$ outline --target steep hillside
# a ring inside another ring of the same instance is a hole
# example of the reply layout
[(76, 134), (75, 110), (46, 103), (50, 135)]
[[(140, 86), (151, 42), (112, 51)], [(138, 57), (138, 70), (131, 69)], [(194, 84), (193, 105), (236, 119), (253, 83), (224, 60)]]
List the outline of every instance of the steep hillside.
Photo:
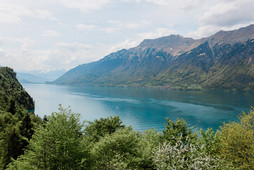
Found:
[(34, 129), (38, 124), (42, 124), (42, 120), (37, 116), (33, 115), (34, 105), (33, 99), (29, 95), (23, 88), (16, 78), (16, 74), (11, 68), (5, 67), (1, 67), (0, 70), (0, 169), (6, 169), (8, 164), (12, 161), (16, 159), (21, 155), (24, 154), (24, 150), (27, 146), (34, 133)]
[(254, 24), (250, 26), (231, 31), (221, 31), (209, 37), (196, 40), (189, 38), (185, 38), (179, 35), (173, 35), (153, 40), (145, 40), (137, 47), (127, 50), (121, 50), (111, 54), (96, 62), (81, 65), (71, 70), (53, 82), (59, 84), (96, 85), (130, 86), (165, 87), (177, 89), (226, 89), (249, 90), (254, 90), (253, 83), (253, 66)]
[(244, 43), (237, 43), (229, 46), (224, 46), (220, 45), (216, 46), (218, 51), (224, 48), (225, 52), (223, 54), (219, 59), (216, 64), (211, 67), (203, 80), (202, 85), (207, 88), (222, 89), (235, 89), (254, 90), (254, 38)]
[(30, 96), (24, 89), (21, 85), (16, 78), (16, 74), (11, 68), (5, 67), (1, 67), (0, 70), (0, 110), (4, 111), (8, 111), (8, 110), (13, 103), (16, 107), (17, 108), (28, 110), (33, 110), (34, 108), (34, 104), (33, 100)]

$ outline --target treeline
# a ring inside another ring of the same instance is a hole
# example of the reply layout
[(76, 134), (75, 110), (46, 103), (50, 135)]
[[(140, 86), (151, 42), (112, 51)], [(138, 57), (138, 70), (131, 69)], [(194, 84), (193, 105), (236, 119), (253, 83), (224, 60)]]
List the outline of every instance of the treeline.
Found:
[(17, 158), (13, 157), (12, 162), (5, 167), (9, 169), (111, 169), (162, 169), (160, 170), (169, 169), (253, 169), (254, 165), (254, 111), (252, 108), (248, 114), (242, 113), (239, 117), (239, 121), (223, 124), (216, 133), (212, 129), (195, 131), (188, 127), (184, 119), (180, 119), (173, 121), (166, 119), (165, 129), (161, 132), (158, 132), (154, 129), (150, 129), (142, 133), (124, 125), (118, 116), (98, 119), (92, 122), (88, 121), (81, 123), (79, 114), (72, 113), (70, 109), (63, 109), (60, 105), (59, 112), (54, 112), (49, 116), (45, 117), (43, 121), (32, 127), (33, 137), (21, 138), (29, 143), (25, 148), (23, 153)]

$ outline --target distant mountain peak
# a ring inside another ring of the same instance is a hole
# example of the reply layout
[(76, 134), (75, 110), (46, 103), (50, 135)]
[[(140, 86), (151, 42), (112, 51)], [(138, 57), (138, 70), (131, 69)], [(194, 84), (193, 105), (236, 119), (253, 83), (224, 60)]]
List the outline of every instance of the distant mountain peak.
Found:
[(173, 34), (171, 34), (171, 35), (158, 38), (154, 39), (146, 39), (141, 42), (139, 46), (142, 47), (146, 47), (144, 46), (159, 44), (157, 43), (161, 44), (165, 43), (165, 45), (174, 43), (178, 41), (185, 40), (194, 40), (191, 38), (186, 38), (178, 34), (177, 35)]
[(217, 43), (225, 43), (232, 44), (238, 42), (244, 42), (250, 39), (254, 38), (254, 24), (252, 24), (246, 27), (241, 28), (234, 30), (226, 31), (222, 30), (206, 38), (205, 39), (209, 41), (209, 42), (212, 46), (216, 44)]
[(168, 38), (175, 39), (183, 39), (184, 37), (182, 35), (178, 34), (172, 34), (168, 36)]
[(142, 42), (140, 44), (137, 48), (141, 48), (142, 49), (147, 48), (151, 48), (160, 49), (169, 53), (174, 56), (176, 56), (183, 52), (188, 51), (189, 49), (194, 47), (197, 46), (197, 41), (191, 38), (186, 38), (181, 35), (177, 34), (171, 34), (173, 35), (165, 36), (160, 38), (154, 39), (146, 39)]

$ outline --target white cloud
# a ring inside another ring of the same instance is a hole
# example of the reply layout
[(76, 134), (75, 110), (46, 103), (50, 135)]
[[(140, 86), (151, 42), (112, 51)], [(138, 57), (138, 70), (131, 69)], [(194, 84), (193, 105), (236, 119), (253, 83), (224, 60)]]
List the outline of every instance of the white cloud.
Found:
[(40, 69), (44, 69), (46, 67), (42, 64), (47, 58), (47, 54), (46, 56), (47, 51), (39, 50), (32, 50), (31, 47), (35, 44), (34, 40), (33, 40), (28, 37), (23, 38), (1, 37), (0, 40), (3, 41), (3, 48), (0, 48), (0, 53), (3, 55), (0, 55), (0, 63), (2, 63), (2, 65), (11, 67), (16, 69), (23, 70), (25, 69), (30, 70), (34, 70), (40, 68)]
[(90, 62), (95, 60), (95, 56), (93, 52), (94, 51), (93, 46), (87, 44), (75, 43), (71, 43), (59, 42), (55, 43), (51, 49), (44, 50), (32, 49), (33, 44), (34, 46), (34, 41), (28, 38), (19, 39), (13, 38), (0, 38), (1, 41), (6, 42), (4, 41), (14, 42), (20, 44), (16, 48), (8, 47), (0, 48), (0, 61), (1, 65), (8, 66), (14, 68), (18, 71), (28, 70), (26, 71), (38, 70), (47, 71), (57, 69), (69, 69), (86, 62)]
[(107, 22), (113, 26), (114, 27), (109, 27), (101, 29), (108, 33), (114, 33), (116, 31), (123, 29), (134, 29), (143, 28), (148, 26), (152, 24), (152, 22), (148, 20), (142, 20), (139, 22), (138, 23), (136, 22), (121, 21), (117, 20), (108, 20)]
[(125, 40), (120, 42), (108, 44), (99, 44), (100, 48), (105, 50), (106, 51), (106, 55), (110, 54), (110, 53), (118, 51), (122, 49), (127, 49), (137, 46), (140, 42), (140, 40), (136, 40), (126, 39)]
[(146, 2), (153, 3), (159, 5), (167, 5), (169, 0), (168, 1), (166, 0), (121, 0), (124, 2), (132, 2), (137, 3)]
[(77, 29), (83, 31), (91, 31), (95, 29), (97, 27), (94, 25), (89, 25), (81, 24), (77, 24)]
[(31, 39), (26, 37), (26, 39), (25, 37), (22, 41), (21, 49), (27, 49), (31, 47), (35, 44), (34, 40)]
[(93, 10), (97, 10), (101, 8), (103, 6), (111, 1), (112, 0), (59, 0), (60, 4), (61, 2), (65, 7), (70, 8), (78, 9), (83, 12), (89, 12)]
[(32, 47), (35, 43), (35, 41), (28, 37), (23, 38), (19, 38), (5, 37), (0, 37), (1, 46), (2, 46), (6, 47), (4, 48), (15, 47), (23, 49), (26, 49)]
[(189, 32), (189, 34), (187, 35), (197, 38), (210, 35), (220, 30), (227, 30), (236, 29), (240, 27), (246, 26), (250, 24), (254, 23), (254, 11), (253, 9), (254, 5), (254, 1), (252, 0), (223, 0), (219, 1), (215, 4), (211, 6), (201, 15), (197, 16), (197, 19), (200, 26), (197, 30)]
[(254, 19), (254, 11), (253, 9), (254, 5), (254, 1), (252, 0), (235, 0), (231, 1), (225, 1), (217, 4), (209, 9), (209, 11), (205, 12), (203, 16), (200, 17), (200, 20), (201, 24), (205, 25), (209, 25), (211, 24), (217, 26), (231, 26), (233, 25), (242, 23), (248, 21), (246, 22), (253, 21)]
[(33, 10), (35, 9), (30, 9), (27, 7), (26, 6), (9, 3), (0, 3), (0, 22), (11, 24), (15, 24), (22, 23), (22, 17), (33, 17), (43, 19), (47, 19), (57, 21), (57, 20), (49, 11), (45, 10), (39, 10), (41, 9)]
[(146, 27), (152, 24), (152, 22), (147, 20), (141, 20), (141, 21), (137, 23), (138, 22), (126, 22), (119, 25), (119, 27), (127, 28), (130, 29), (134, 29), (139, 28)]
[(157, 28), (153, 31), (149, 32), (139, 33), (138, 36), (142, 39), (151, 39), (158, 38), (164, 36), (170, 35), (176, 33), (176, 31), (170, 28), (166, 28), (160, 27), (158, 28)]
[(143, 0), (121, 0), (124, 2), (132, 2), (139, 3)]
[(51, 37), (59, 37), (62, 35), (58, 32), (53, 30), (47, 30), (43, 32), (42, 35), (42, 36)]
[(55, 21), (56, 21), (58, 20), (54, 17), (52, 16), (54, 15), (50, 14), (52, 13), (46, 10), (35, 10), (35, 12), (34, 12), (36, 17), (43, 19), (47, 19)]
[(55, 43), (54, 47), (59, 48), (57, 49), (62, 49), (70, 51), (74, 51), (82, 49), (91, 49), (93, 46), (89, 44), (72, 43), (59, 42)]
[(132, 48), (137, 46), (145, 39), (152, 39), (157, 38), (175, 33), (175, 30), (171, 30), (173, 29), (158, 27), (160, 28), (156, 28), (154, 31), (148, 32), (140, 33), (133, 39), (128, 38), (123, 41), (121, 41), (116, 43), (98, 44), (99, 48), (104, 50), (104, 52), (106, 55), (110, 53), (115, 52), (122, 49), (127, 49)]
[(170, 2), (171, 4), (173, 3), (168, 0), (145, 0), (148, 2), (153, 3), (159, 5), (168, 5)]
[(55, 43), (54, 47), (50, 50), (48, 55), (50, 59), (44, 62), (44, 64), (52, 69), (55, 68), (62, 69), (64, 65), (65, 67), (65, 69), (70, 69), (80, 64), (82, 64), (86, 62), (90, 62), (94, 60), (93, 48), (94, 47), (88, 44), (74, 43), (57, 42), (59, 43)]
[(14, 48), (16, 49), (0, 49), (4, 55), (0, 56), (0, 62), (3, 63), (4, 66), (8, 66), (16, 69), (17, 70), (25, 70), (23, 69), (30, 70), (35, 70), (39, 68), (42, 69), (46, 69), (46, 67), (48, 67), (43, 64), (46, 59), (47, 61), (47, 58), (46, 51), (36, 50), (18, 49)]
[(111, 34), (115, 33), (115, 32), (120, 30), (120, 28), (118, 27), (104, 27), (106, 28), (101, 28), (101, 30), (109, 34)]
[(21, 21), (21, 17), (24, 16), (32, 16), (33, 14), (34, 13), (25, 7), (13, 4), (1, 3), (0, 4), (0, 22), (11, 24), (9, 23), (20, 23)]
[(185, 8), (186, 10), (186, 7), (195, 7), (201, 4), (205, 1), (209, 1), (207, 0), (178, 0), (179, 1), (171, 0), (121, 0), (124, 2), (129, 2), (140, 3), (144, 2), (154, 4), (161, 6), (169, 6)]

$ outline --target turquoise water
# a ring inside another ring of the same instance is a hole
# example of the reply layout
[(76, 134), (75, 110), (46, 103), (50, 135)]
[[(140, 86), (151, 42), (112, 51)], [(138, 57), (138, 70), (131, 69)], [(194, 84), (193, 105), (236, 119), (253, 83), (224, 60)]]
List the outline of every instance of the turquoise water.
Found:
[(145, 129), (155, 128), (159, 131), (163, 131), (166, 116), (167, 117), (174, 121), (178, 118), (184, 118), (190, 127), (194, 126), (196, 130), (209, 128), (218, 129), (222, 122), (227, 122), (231, 120), (237, 120), (237, 115), (243, 111), (248, 112), (251, 106), (254, 105), (254, 93), (248, 92), (235, 92), (213, 91), (188, 91), (166, 90), (153, 89), (133, 88), (105, 87), (89, 86), (79, 87), (39, 84), (24, 84), (23, 86), (33, 98), (35, 101), (35, 113), (41, 117), (45, 115), (50, 115), (53, 111), (57, 111), (58, 105), (62, 104), (64, 108), (70, 106), (72, 111), (81, 114), (82, 120), (87, 120), (91, 121), (97, 118), (119, 115), (124, 124), (130, 125), (136, 130), (144, 131)]

